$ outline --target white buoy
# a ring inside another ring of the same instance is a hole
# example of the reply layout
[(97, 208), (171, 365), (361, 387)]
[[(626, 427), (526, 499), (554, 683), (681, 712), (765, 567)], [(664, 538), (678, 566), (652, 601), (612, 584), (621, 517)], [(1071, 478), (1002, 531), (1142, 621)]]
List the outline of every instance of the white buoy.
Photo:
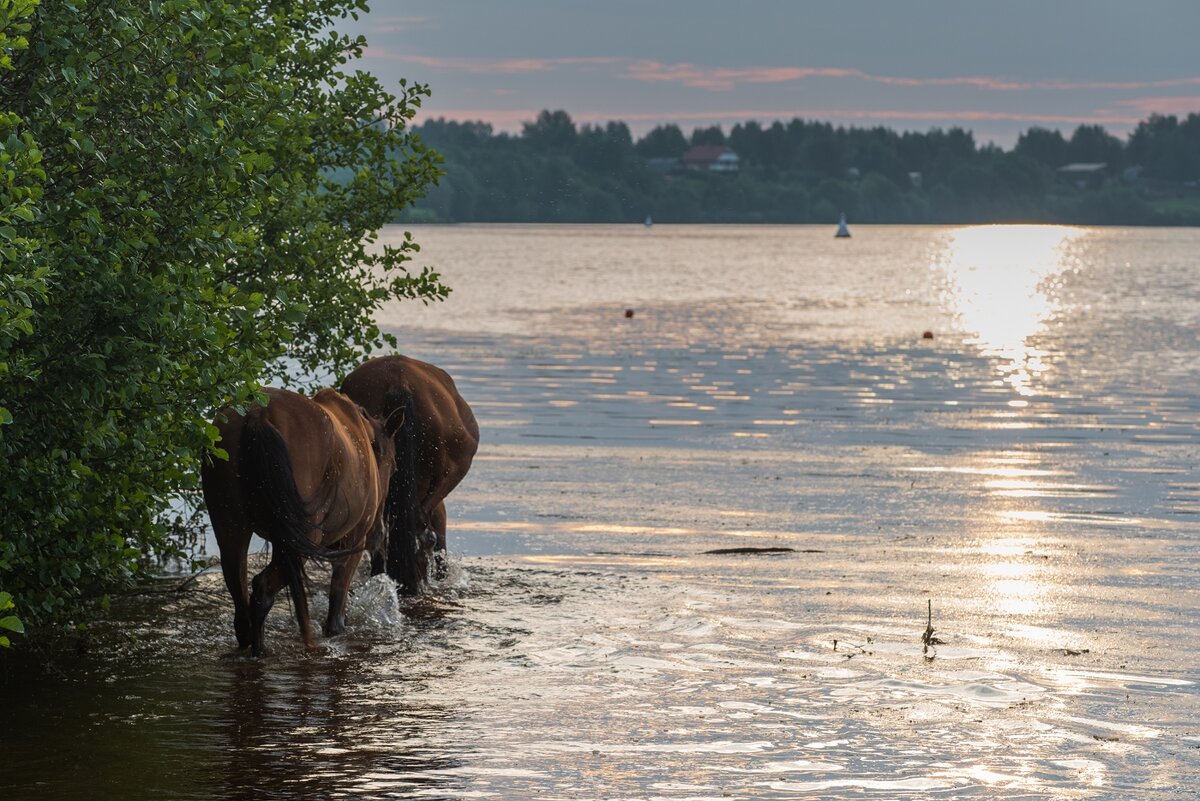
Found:
[(835, 235), (836, 238), (850, 238), (851, 236), (847, 226), (845, 214), (843, 212), (840, 217), (837, 231)]

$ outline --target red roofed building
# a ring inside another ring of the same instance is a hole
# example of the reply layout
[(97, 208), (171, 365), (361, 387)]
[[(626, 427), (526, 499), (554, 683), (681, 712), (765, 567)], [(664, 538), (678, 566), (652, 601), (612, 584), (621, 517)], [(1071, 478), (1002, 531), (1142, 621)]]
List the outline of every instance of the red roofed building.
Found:
[(682, 162), (686, 168), (694, 170), (720, 172), (737, 172), (739, 168), (739, 157), (732, 149), (721, 145), (699, 145), (693, 147), (682, 156)]

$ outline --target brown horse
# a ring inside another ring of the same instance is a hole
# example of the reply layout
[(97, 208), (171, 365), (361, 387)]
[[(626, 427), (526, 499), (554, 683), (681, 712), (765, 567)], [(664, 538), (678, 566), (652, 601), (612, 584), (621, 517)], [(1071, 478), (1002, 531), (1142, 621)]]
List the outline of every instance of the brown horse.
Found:
[[(291, 391), (272, 388), (265, 390), (270, 403), (251, 407), (243, 416), (230, 407), (220, 411), (214, 419), (229, 459), (207, 458), (201, 473), (204, 495), (220, 551), (223, 574), (235, 606), (234, 625), (239, 647), (251, 646), (254, 657), (263, 651), (263, 624), (280, 588), (289, 586), (303, 641), (312, 647), (302, 560), (307, 557), (330, 561), (333, 566), (325, 635), (342, 634), (349, 583), (365, 549), (379, 549), (386, 538), (383, 528), (383, 506), (394, 465), (393, 436), (402, 423), (403, 411), (384, 423), (367, 416), (352, 400), (331, 389), (323, 389), (311, 399)], [(271, 563), (253, 579), (251, 592), (247, 587), (247, 553), (252, 532), (273, 543)]]
[[(431, 364), (400, 355), (370, 359), (347, 376), (340, 389), (374, 416), (385, 417), (404, 409), (404, 424), (395, 432), (396, 466), (385, 507), (385, 519), (389, 533), (386, 554), (386, 572), (409, 594), (419, 594), (428, 575), (429, 562), (435, 551), (444, 559), (447, 520), (444, 499), (467, 474), (479, 443), (479, 428), (473, 413), (446, 372)], [(384, 572), (385, 560), (382, 550), (372, 554), (372, 574)]]

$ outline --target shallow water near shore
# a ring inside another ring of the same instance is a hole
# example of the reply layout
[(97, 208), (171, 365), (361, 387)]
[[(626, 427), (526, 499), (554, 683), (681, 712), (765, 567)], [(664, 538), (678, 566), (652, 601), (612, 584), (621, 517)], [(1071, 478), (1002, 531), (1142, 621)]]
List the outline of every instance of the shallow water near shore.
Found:
[[(95, 633), (93, 650), (53, 674), (4, 685), (3, 713), (14, 798), (863, 798), (1191, 798), (1200, 776), (1200, 526), (1199, 230), (1034, 228), (855, 227), (852, 241), (833, 241), (831, 229), (806, 227), (465, 226), (414, 231), (455, 292), (445, 305), (388, 308), (380, 322), (399, 334), (402, 351), (446, 367), (478, 415), (484, 440), (472, 472), (449, 501), (452, 569), (426, 600), (397, 599), (387, 580), (359, 578), (346, 635), (304, 653), (282, 598), (269, 621), (268, 657), (257, 662), (234, 653), (229, 604), (219, 575), (205, 574), (182, 591), (130, 599)], [(928, 623), (939, 643), (923, 646)]]

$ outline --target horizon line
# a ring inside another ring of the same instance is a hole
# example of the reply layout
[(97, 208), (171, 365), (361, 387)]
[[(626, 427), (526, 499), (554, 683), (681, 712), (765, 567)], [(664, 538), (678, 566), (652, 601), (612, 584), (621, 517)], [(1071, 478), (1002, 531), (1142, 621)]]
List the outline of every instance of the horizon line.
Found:
[[(1157, 117), (1181, 117), (1200, 113), (1200, 108), (1187, 110), (1167, 109), (1159, 111), (1143, 111), (1140, 115), (1127, 112), (1108, 111), (1098, 114), (1049, 114), (966, 110), (957, 112), (876, 110), (835, 110), (781, 111), (745, 110), (714, 112), (630, 112), (619, 114), (600, 112), (573, 113), (562, 108), (522, 109), (422, 109), (413, 122), (414, 126), (438, 120), (462, 123), (479, 123), (489, 125), (497, 132), (520, 133), (525, 124), (533, 123), (541, 113), (562, 111), (568, 115), (575, 126), (614, 123), (626, 124), (633, 131), (633, 123), (640, 123), (641, 136), (658, 127), (673, 125), (681, 128), (690, 123), (698, 127), (717, 127), (728, 133), (726, 128), (755, 122), (765, 130), (776, 124), (786, 125), (797, 120), (846, 128), (889, 127), (899, 132), (925, 133), (936, 130), (962, 129), (975, 136), (977, 130), (965, 123), (1003, 122), (1030, 123), (1026, 131), (1037, 128), (1059, 130), (1062, 125), (1077, 127), (1091, 125), (1100, 126), (1114, 136), (1129, 135), (1137, 125)], [(934, 124), (923, 128), (904, 125), (902, 121), (917, 123), (946, 122), (945, 126)], [(1193, 98), (1164, 98), (1172, 105)], [(854, 124), (872, 121), (880, 123), (875, 125)], [(1128, 103), (1133, 108), (1141, 107), (1141, 103)], [(883, 125), (882, 121), (893, 121), (893, 125)], [(1105, 127), (1116, 126), (1113, 131)]]

